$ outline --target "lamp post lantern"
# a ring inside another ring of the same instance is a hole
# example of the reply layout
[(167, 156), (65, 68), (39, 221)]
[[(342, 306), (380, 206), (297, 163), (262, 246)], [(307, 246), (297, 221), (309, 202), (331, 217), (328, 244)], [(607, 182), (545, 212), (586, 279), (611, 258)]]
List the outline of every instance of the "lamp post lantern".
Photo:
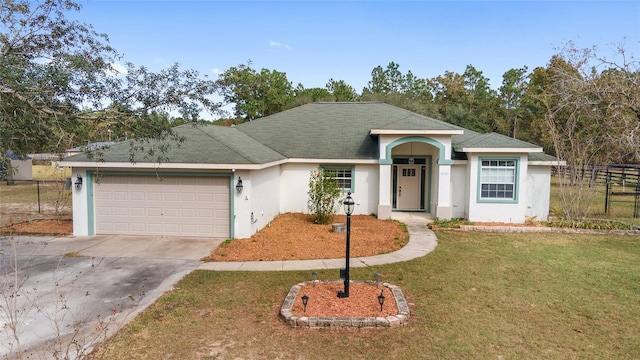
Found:
[(337, 296), (340, 298), (344, 298), (349, 297), (349, 283), (350, 279), (349, 274), (350, 244), (350, 217), (353, 212), (355, 203), (351, 196), (351, 192), (348, 192), (347, 196), (343, 203), (345, 214), (346, 212), (346, 255), (345, 260), (346, 260), (344, 272), (344, 277), (341, 270), (341, 275), (344, 279), (344, 290), (338, 292)]

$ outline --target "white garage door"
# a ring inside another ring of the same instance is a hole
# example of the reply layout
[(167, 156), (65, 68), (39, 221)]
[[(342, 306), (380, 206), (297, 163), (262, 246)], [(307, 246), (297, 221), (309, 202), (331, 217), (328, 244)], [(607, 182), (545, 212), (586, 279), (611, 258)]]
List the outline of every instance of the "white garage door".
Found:
[(164, 235), (213, 237), (230, 238), (229, 222), (229, 179), (225, 177), (197, 176), (190, 177), (172, 176), (145, 176), (105, 175), (98, 180), (94, 187), (95, 201), (96, 234)]

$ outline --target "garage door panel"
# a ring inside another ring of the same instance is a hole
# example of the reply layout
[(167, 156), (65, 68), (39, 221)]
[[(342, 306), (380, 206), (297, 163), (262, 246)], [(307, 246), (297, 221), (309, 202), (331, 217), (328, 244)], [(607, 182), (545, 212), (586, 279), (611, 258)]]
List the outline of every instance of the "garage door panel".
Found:
[(215, 198), (214, 199), (210, 199), (210, 201), (213, 201), (223, 203), (229, 203), (228, 194), (215, 194)]
[(172, 192), (167, 192), (163, 194), (163, 200), (166, 202), (175, 202), (179, 201), (180, 198), (178, 193)]
[(120, 222), (116, 222), (118, 223), (115, 223), (113, 229), (111, 230), (118, 232), (126, 232), (135, 231), (136, 229), (140, 229), (141, 224), (137, 223)]
[(193, 233), (197, 232), (197, 228), (195, 224), (183, 224), (182, 227), (182, 232), (189, 233)]
[[(130, 200), (135, 201), (140, 201), (145, 200), (145, 193), (142, 191), (132, 191), (128, 193), (125, 194), (131, 197)], [(125, 200), (129, 200), (129, 199), (125, 199)]]
[(213, 226), (209, 224), (209, 225), (200, 224), (199, 226), (198, 224), (198, 232), (214, 232), (214, 230), (215, 230)]
[(164, 233), (169, 234), (175, 234), (173, 235), (179, 234), (180, 230), (180, 225), (176, 223), (165, 223), (164, 226)]
[(111, 211), (114, 210), (110, 207), (102, 206), (98, 206), (100, 207), (96, 207), (96, 215), (99, 216), (111, 216), (113, 212)]
[(194, 218), (196, 214), (196, 213), (195, 209), (192, 209), (182, 208), (180, 214), (182, 218)]
[(179, 218), (180, 213), (180, 209), (176, 208), (165, 208), (163, 214), (164, 217), (170, 219)]
[(146, 209), (142, 207), (131, 207), (130, 210), (130, 216), (135, 217), (141, 217), (146, 216)]
[(114, 207), (113, 210), (113, 215), (116, 216), (121, 216), (125, 217), (130, 216), (130, 210), (129, 208), (119, 207)]
[(155, 176), (143, 176), (105, 175), (95, 184), (96, 234), (120, 233), (124, 234), (197, 236), (218, 237), (229, 237), (229, 179), (224, 177), (192, 177), (164, 176), (161, 181)]
[(184, 192), (180, 194), (181, 198), (180, 200), (183, 202), (195, 202), (197, 198), (196, 194), (191, 192)]
[(206, 219), (210, 219), (214, 218), (214, 211), (209, 209), (198, 209), (198, 210), (197, 214), (198, 218)]

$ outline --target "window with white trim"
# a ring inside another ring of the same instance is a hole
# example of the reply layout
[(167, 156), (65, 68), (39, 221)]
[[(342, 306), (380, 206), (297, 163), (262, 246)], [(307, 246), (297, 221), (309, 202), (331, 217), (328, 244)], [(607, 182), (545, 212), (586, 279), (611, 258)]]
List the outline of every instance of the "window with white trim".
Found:
[(516, 172), (517, 160), (481, 160), (480, 189), (480, 199), (512, 200), (516, 200)]
[(353, 168), (349, 167), (331, 166), (323, 165), (322, 167), (325, 172), (330, 176), (334, 178), (338, 181), (339, 187), (345, 192), (353, 192), (352, 179), (353, 181)]

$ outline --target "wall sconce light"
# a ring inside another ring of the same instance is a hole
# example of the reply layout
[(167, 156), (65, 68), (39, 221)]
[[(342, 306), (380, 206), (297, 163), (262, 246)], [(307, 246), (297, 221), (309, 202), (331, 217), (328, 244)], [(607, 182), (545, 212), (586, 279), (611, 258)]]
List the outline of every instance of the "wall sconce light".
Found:
[(237, 182), (235, 186), (237, 192), (240, 193), (242, 192), (243, 188), (243, 183), (241, 178), (239, 176)]
[(75, 186), (76, 190), (80, 190), (82, 188), (83, 180), (81, 176), (79, 175), (78, 175), (75, 181)]
[(306, 308), (308, 303), (309, 297), (306, 295), (305, 295), (301, 297), (303, 305), (304, 311), (305, 315), (306, 313)]
[(378, 297), (378, 301), (380, 305), (380, 310), (382, 313), (383, 307), (383, 306), (385, 298), (383, 294), (382, 294), (384, 290), (382, 290), (380, 295)]

